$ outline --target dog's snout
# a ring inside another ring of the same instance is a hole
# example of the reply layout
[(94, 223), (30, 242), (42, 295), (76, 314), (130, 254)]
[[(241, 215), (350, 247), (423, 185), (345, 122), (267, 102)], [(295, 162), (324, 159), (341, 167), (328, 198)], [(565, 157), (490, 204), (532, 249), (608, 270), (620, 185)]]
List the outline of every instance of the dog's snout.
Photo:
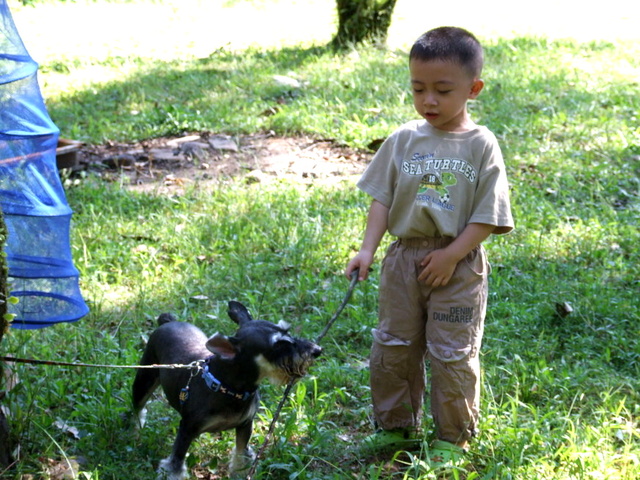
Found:
[(311, 354), (314, 357), (312, 358), (317, 358), (321, 355), (322, 351), (322, 347), (321, 347), (318, 345), (314, 345), (312, 349)]

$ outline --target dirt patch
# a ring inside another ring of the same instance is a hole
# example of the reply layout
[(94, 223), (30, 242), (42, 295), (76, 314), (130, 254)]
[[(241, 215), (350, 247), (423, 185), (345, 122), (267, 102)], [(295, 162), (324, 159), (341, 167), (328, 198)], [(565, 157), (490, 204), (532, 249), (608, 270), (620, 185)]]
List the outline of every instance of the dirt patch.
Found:
[(372, 153), (342, 146), (331, 140), (320, 140), (307, 137), (279, 137), (271, 135), (256, 135), (233, 137), (209, 134), (202, 134), (175, 138), (158, 138), (134, 144), (112, 144), (80, 147), (79, 162), (74, 171), (88, 171), (108, 181), (121, 183), (125, 189), (172, 193), (196, 183), (200, 186), (234, 177), (242, 177), (249, 183), (262, 183), (285, 179), (307, 184), (328, 183), (359, 177), (372, 157)]

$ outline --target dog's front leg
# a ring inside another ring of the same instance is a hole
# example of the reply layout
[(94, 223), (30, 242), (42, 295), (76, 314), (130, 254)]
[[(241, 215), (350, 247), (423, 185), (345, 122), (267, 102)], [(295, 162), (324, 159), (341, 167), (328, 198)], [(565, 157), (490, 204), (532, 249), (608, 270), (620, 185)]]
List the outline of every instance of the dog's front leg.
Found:
[(253, 421), (251, 419), (236, 427), (236, 443), (233, 451), (230, 466), (231, 473), (237, 474), (251, 467), (251, 463), (255, 457), (254, 453), (248, 445), (252, 433)]
[(174, 443), (171, 456), (161, 461), (158, 470), (158, 480), (184, 480), (187, 476), (187, 469), (185, 465), (185, 458), (188, 450), (195, 436), (186, 425), (184, 420), (181, 420), (176, 439)]

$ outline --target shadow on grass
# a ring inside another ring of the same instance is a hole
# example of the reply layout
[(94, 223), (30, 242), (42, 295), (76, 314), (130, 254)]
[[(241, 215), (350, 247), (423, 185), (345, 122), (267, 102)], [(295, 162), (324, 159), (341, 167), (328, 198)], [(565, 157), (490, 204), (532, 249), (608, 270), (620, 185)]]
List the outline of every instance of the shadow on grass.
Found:
[(225, 133), (245, 133), (258, 131), (268, 126), (269, 116), (285, 102), (293, 102), (302, 89), (274, 81), (273, 75), (286, 76), (324, 61), (330, 51), (319, 47), (303, 49), (289, 48), (280, 50), (262, 51), (253, 49), (238, 53), (221, 50), (206, 58), (147, 64), (123, 79), (104, 83), (98, 82), (90, 87), (50, 101), (48, 105), (52, 118), (65, 134), (96, 143), (107, 140), (139, 140), (161, 136), (180, 135), (185, 132), (206, 131)]

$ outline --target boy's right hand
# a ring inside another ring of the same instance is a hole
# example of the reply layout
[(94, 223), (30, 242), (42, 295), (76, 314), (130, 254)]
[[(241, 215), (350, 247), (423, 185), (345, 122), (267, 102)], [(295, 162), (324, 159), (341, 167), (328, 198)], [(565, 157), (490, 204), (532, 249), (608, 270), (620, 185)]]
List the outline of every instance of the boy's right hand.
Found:
[(359, 269), (359, 274), (358, 281), (365, 281), (368, 277), (369, 269), (373, 262), (373, 255), (365, 251), (361, 251), (353, 257), (346, 267), (345, 274), (348, 279), (351, 279), (351, 274), (357, 269)]
[(350, 279), (352, 272), (359, 268), (359, 274), (358, 281), (365, 281), (368, 277), (369, 269), (373, 262), (375, 253), (384, 234), (386, 233), (388, 225), (388, 216), (389, 208), (374, 199), (371, 204), (367, 220), (367, 225), (363, 241), (359, 251), (351, 260), (348, 264), (345, 273), (348, 279)]

